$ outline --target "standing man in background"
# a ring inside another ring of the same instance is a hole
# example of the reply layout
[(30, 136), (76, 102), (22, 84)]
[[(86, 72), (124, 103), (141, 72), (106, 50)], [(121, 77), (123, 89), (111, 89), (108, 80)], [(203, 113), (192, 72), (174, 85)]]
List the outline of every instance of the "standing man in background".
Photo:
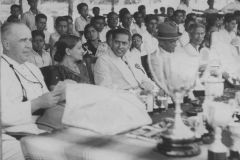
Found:
[(84, 33), (84, 29), (86, 25), (90, 23), (90, 18), (88, 12), (88, 5), (85, 3), (81, 3), (77, 5), (77, 9), (79, 14), (81, 15), (75, 19), (75, 29), (79, 34), (80, 38), (82, 38)]
[(36, 0), (27, 0), (28, 2), (28, 4), (30, 7), (29, 11), (25, 12), (22, 17), (22, 22), (28, 26), (31, 31), (36, 30), (35, 19), (35, 17), (36, 15), (42, 13), (37, 9), (38, 5), (38, 1)]

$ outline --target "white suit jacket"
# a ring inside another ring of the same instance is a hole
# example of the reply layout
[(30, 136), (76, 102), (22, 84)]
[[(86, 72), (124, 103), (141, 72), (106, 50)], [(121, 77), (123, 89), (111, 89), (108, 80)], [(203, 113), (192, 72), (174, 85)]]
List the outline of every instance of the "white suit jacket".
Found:
[[(156, 52), (152, 53), (148, 58), (149, 66), (155, 82), (159, 85), (161, 89), (163, 89), (167, 93), (171, 95), (170, 92), (170, 87), (174, 87), (176, 88), (181, 86), (183, 82), (178, 83), (179, 78), (181, 78), (189, 82), (188, 80), (190, 79), (197, 78), (198, 65), (194, 65), (196, 64), (196, 58), (188, 56), (186, 53), (183, 53), (183, 50), (172, 53), (168, 53), (168, 52), (161, 48)], [(171, 81), (172, 81), (171, 85), (167, 84)]]
[[(37, 128), (31, 112), (31, 100), (32, 100), (40, 96), (44, 93), (49, 92), (45, 84), (43, 77), (39, 68), (34, 65), (30, 63), (19, 64), (17, 62), (5, 55), (1, 55), (18, 71), (16, 71), (26, 91), (27, 96), (28, 100), (22, 103), (23, 94), (21, 86), (13, 70), (6, 61), (2, 57), (1, 60), (1, 110), (2, 126), (4, 131), (19, 132), (24, 132), (37, 134), (43, 132)], [(19, 74), (20, 73), (27, 79), (35, 82), (39, 81), (42, 85), (42, 86), (38, 83), (33, 83), (26, 80)], [(31, 71), (30, 73), (29, 68)]]
[(236, 33), (233, 31), (229, 33), (226, 29), (223, 29), (217, 32), (213, 32), (212, 35), (212, 39), (211, 43), (212, 47), (220, 47), (221, 49), (221, 45), (224, 44), (231, 44), (231, 42), (235, 37), (236, 39)]
[(111, 51), (106, 54), (99, 57), (94, 67), (94, 76), (95, 82), (97, 85), (104, 86), (109, 88), (124, 89), (133, 89), (139, 88), (139, 85), (143, 82), (147, 81), (153, 83), (147, 76), (141, 64), (137, 63), (135, 58), (132, 58), (126, 54), (123, 59), (127, 62), (126, 63), (119, 57), (118, 57)]

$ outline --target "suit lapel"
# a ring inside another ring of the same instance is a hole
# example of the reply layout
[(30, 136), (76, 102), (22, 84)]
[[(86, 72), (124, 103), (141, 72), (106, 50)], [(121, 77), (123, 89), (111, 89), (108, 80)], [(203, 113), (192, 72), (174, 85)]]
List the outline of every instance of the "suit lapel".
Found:
[(114, 55), (113, 54), (115, 53), (111, 53), (110, 57), (109, 55), (110, 59), (109, 59), (111, 63), (112, 61), (112, 63), (119, 71), (122, 75), (123, 77), (128, 83), (132, 84), (136, 84), (135, 81), (137, 80), (134, 76), (136, 75), (133, 75), (133, 73), (130, 69), (124, 62), (124, 61)]

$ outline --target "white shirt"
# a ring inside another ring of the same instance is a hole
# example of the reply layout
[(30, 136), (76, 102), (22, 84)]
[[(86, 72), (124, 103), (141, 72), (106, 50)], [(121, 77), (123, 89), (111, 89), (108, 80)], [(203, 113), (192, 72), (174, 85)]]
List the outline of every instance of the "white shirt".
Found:
[(94, 67), (94, 77), (96, 85), (98, 85), (110, 88), (114, 88), (124, 90), (134, 88), (138, 88), (139, 85), (134, 76), (132, 72), (128, 66), (123, 60), (122, 58), (118, 57), (117, 57), (112, 51), (107, 54), (103, 55), (98, 58)]
[(231, 77), (236, 77), (240, 78), (240, 66), (239, 61), (240, 63), (240, 57), (237, 52), (237, 49), (232, 45), (226, 43), (222, 43), (221, 46), (216, 47), (212, 47), (211, 50), (213, 52), (215, 52), (216, 56), (215, 56), (216, 58), (220, 63), (222, 67), (223, 71), (224, 71), (230, 74)]
[(42, 31), (44, 32), (45, 38), (45, 43), (48, 44), (49, 44), (50, 38), (50, 33), (46, 30)]
[[(133, 25), (133, 22), (130, 26), (130, 30), (129, 30), (131, 34), (132, 35), (136, 33), (137, 33), (136, 26)], [(118, 26), (121, 28), (127, 29), (122, 25), (122, 23)]]
[[(43, 131), (38, 129), (33, 118), (31, 111), (31, 100), (32, 100), (49, 91), (46, 86), (42, 75), (40, 70), (36, 66), (32, 64), (27, 62), (23, 64), (18, 63), (12, 59), (5, 55), (1, 55), (17, 70), (16, 72), (19, 76), (21, 82), (26, 91), (26, 93), (28, 100), (22, 103), (23, 95), (22, 89), (20, 83), (15, 74), (13, 70), (5, 60), (1, 57), (1, 92), (1, 96), (2, 126), (4, 131), (21, 132), (25, 132), (38, 134)], [(33, 83), (29, 81), (37, 82), (39, 83)], [(19, 74), (21, 72), (22, 76)]]
[(132, 27), (130, 28), (132, 28), (132, 32), (137, 33), (141, 35), (145, 32), (147, 31), (146, 28), (145, 24), (143, 22), (140, 28), (136, 23), (132, 23)]
[[(189, 68), (198, 68), (203, 64), (205, 63), (202, 60), (202, 56), (199, 51), (195, 48), (193, 46), (191, 43), (188, 43), (188, 44), (183, 47), (185, 48), (183, 48), (185, 52), (184, 53), (190, 57), (191, 57), (191, 61), (194, 63), (189, 63)], [(204, 90), (204, 86), (201, 83), (201, 81), (199, 75), (198, 76), (196, 82), (196, 87), (195, 85), (194, 90)], [(192, 93), (189, 96), (193, 98), (194, 97)], [(196, 47), (199, 48), (199, 47), (200, 46)]]
[(212, 47), (220, 47), (222, 43), (223, 44), (231, 44), (232, 41), (235, 37), (236, 39), (236, 33), (234, 31), (230, 32), (229, 32), (225, 29), (223, 29), (217, 32), (213, 32), (212, 35), (212, 41), (211, 43)]
[(109, 30), (109, 28), (105, 26), (101, 32), (99, 32), (99, 38), (101, 41), (102, 42), (106, 42), (106, 34)]
[(106, 42), (100, 42), (97, 49), (95, 56), (98, 57), (102, 56), (103, 55), (109, 53), (107, 52), (111, 52), (111, 48), (109, 46)]
[(60, 37), (60, 34), (57, 32), (55, 32), (50, 35), (49, 43), (52, 48), (59, 39)]
[(141, 56), (145, 53), (143, 53), (139, 50), (135, 48), (132, 48), (131, 51), (130, 50), (127, 56), (132, 57), (130, 58), (136, 59), (134, 60), (140, 64), (142, 64), (141, 61)]
[(31, 63), (35, 64), (36, 66), (40, 68), (43, 67), (48, 66), (52, 64), (52, 59), (50, 55), (50, 53), (49, 53), (44, 50), (42, 52), (42, 56), (41, 56), (36, 52), (33, 50), (33, 54), (30, 56), (29, 61)]
[(157, 49), (158, 51), (158, 40), (148, 32), (147, 31), (143, 33), (142, 36), (143, 43), (142, 45), (142, 49), (145, 53), (147, 55), (152, 53), (156, 51)]
[(228, 13), (232, 13), (237, 10), (240, 10), (240, 2), (237, 0), (235, 0), (235, 1), (228, 4), (223, 8), (222, 7), (222, 12), (226, 13), (224, 14)]
[(80, 16), (75, 19), (75, 30), (79, 32), (80, 31), (84, 31), (85, 26), (90, 23), (90, 18), (87, 19), (87, 20), (80, 15)]
[[(36, 30), (35, 19), (35, 17), (37, 14), (34, 14), (29, 8), (29, 11), (25, 12), (22, 17), (21, 22), (22, 20), (22, 23), (26, 24), (30, 29), (31, 31)], [(39, 11), (38, 11), (38, 14), (42, 13)]]
[(182, 47), (188, 44), (190, 40), (190, 39), (189, 35), (187, 31), (184, 31), (181, 36), (180, 35), (178, 42), (177, 40), (177, 45), (178, 47)]
[(186, 15), (192, 12), (192, 8), (191, 7), (186, 5), (187, 4), (182, 3), (181, 2), (177, 8), (177, 10), (182, 10), (186, 11)]
[(184, 33), (185, 32), (185, 28), (183, 23), (179, 24), (178, 23), (178, 28), (180, 33)]
[[(186, 53), (190, 56), (195, 57), (200, 57), (200, 53), (197, 49), (193, 47), (191, 43), (186, 44), (184, 47), (183, 47), (186, 52), (184, 53)], [(199, 48), (199, 47), (200, 46), (196, 47)]]

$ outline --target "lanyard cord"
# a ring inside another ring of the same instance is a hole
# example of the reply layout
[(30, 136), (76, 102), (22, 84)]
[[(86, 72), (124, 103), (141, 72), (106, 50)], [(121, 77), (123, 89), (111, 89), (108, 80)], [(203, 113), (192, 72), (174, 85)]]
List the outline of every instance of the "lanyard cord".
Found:
[(32, 83), (35, 84), (40, 84), (41, 88), (43, 88), (43, 85), (37, 77), (29, 68), (29, 66), (28, 68), (26, 64), (25, 66), (35, 78), (37, 81), (38, 82), (32, 81), (28, 79), (17, 70), (15, 69), (13, 65), (8, 62), (3, 56), (1, 56), (9, 65), (9, 66), (14, 72), (14, 73), (18, 80), (21, 86), (23, 95), (23, 99), (22, 102), (24, 102), (28, 100), (27, 98), (27, 94), (26, 89), (25, 89), (19, 76), (19, 75), (27, 81)]
[(43, 85), (37, 77), (30, 69), (26, 64), (24, 64), (25, 66), (35, 78), (37, 81), (37, 82), (32, 81), (23, 76), (22, 74), (17, 71), (24, 79), (32, 83), (36, 84), (40, 84), (41, 88), (43, 88)]
[(21, 86), (22, 90), (23, 98), (22, 97), (22, 102), (24, 102), (28, 100), (26, 90), (23, 85), (18, 74), (16, 73), (15, 69), (12, 64), (11, 64), (2, 56), (1, 56), (9, 65), (9, 66), (13, 71), (19, 82)]

